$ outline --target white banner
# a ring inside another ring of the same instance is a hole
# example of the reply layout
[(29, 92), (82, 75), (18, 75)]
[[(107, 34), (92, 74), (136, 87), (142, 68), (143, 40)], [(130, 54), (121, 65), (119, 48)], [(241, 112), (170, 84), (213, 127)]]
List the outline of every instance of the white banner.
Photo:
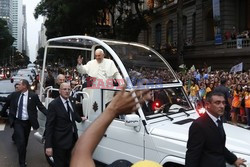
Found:
[(243, 70), (243, 62), (240, 63), (236, 65), (231, 68), (230, 73), (242, 72)]

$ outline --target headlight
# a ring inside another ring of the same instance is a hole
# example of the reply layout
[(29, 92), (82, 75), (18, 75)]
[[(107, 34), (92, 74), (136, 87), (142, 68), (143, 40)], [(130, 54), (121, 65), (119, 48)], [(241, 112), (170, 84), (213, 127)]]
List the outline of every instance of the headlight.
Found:
[(33, 84), (31, 87), (31, 90), (35, 90), (35, 86)]

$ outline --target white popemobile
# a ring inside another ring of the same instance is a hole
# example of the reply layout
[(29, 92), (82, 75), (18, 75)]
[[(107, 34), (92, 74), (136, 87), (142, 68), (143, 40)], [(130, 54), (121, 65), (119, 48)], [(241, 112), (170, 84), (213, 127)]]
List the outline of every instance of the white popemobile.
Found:
[[(118, 117), (112, 122), (95, 151), (93, 157), (96, 160), (106, 164), (109, 164), (118, 159), (124, 159), (132, 162), (136, 162), (145, 159), (155, 161), (161, 164), (165, 167), (184, 167), (185, 159), (186, 146), (188, 138), (188, 131), (192, 121), (199, 117), (199, 113), (194, 108), (184, 91), (182, 84), (170, 66), (162, 56), (154, 50), (144, 45), (136, 43), (131, 43), (102, 39), (86, 36), (67, 36), (48, 40), (45, 50), (44, 57), (40, 88), (40, 97), (46, 107), (53, 98), (49, 98), (49, 92), (56, 89), (51, 87), (43, 88), (45, 67), (50, 64), (46, 64), (47, 57), (55, 54), (55, 49), (60, 49), (62, 54), (63, 51), (68, 53), (73, 50), (81, 53), (85, 61), (94, 60), (94, 52), (96, 48), (101, 48), (105, 51), (105, 55), (114, 61), (121, 75), (127, 82), (127, 91), (145, 89), (150, 89), (152, 93), (153, 99), (151, 106), (153, 111), (164, 104), (164, 109), (160, 112), (154, 112), (145, 114), (141, 107), (137, 113), (129, 115), (122, 115)], [(79, 135), (100, 115), (109, 103), (111, 98), (120, 87), (103, 84), (101, 81), (93, 83), (92, 87), (84, 87), (77, 93), (82, 95), (81, 101), (83, 113), (88, 119), (83, 123), (77, 124)], [(246, 159), (246, 163), (250, 163), (250, 131), (228, 124), (224, 124), (224, 128), (227, 136), (226, 147), (239, 157)], [(44, 132), (46, 119), (43, 114), (38, 113), (40, 126), (35, 135), (38, 140), (42, 142), (42, 137)], [(61, 63), (63, 59), (57, 59)], [(73, 63), (76, 63), (76, 56)]]

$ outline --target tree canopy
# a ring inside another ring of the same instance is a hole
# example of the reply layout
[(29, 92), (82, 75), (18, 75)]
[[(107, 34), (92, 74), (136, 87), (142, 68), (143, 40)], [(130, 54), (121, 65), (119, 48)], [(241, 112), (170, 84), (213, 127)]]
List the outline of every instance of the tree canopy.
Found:
[(8, 28), (7, 23), (5, 20), (1, 19), (0, 20), (0, 59), (2, 60), (1, 63), (3, 63), (6, 58), (6, 61), (9, 57), (11, 53), (11, 49), (10, 48), (14, 41), (15, 40), (10, 33)]
[[(136, 41), (141, 29), (146, 28), (146, 22), (144, 18), (144, 12), (140, 10), (141, 0), (77, 0), (73, 1), (61, 0), (42, 0), (37, 6), (34, 15), (37, 19), (39, 15), (46, 16), (45, 26), (47, 29), (46, 36), (47, 34), (48, 39), (55, 37), (69, 35), (84, 35), (86, 34), (94, 36), (100, 36), (108, 38), (114, 38), (118, 39)], [(110, 20), (110, 24), (107, 24), (107, 15), (111, 16)], [(132, 14), (132, 10), (136, 12)]]

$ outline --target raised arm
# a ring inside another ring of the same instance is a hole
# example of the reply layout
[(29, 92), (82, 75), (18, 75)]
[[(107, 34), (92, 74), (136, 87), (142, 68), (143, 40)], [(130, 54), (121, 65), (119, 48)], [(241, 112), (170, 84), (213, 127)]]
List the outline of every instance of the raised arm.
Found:
[(81, 56), (80, 54), (77, 60), (77, 71), (81, 74), (86, 74), (86, 65), (82, 65), (83, 59)]
[[(88, 128), (81, 136), (77, 142), (73, 151), (70, 166), (73, 167), (80, 167), (84, 166), (93, 167), (95, 166), (94, 162), (92, 158), (92, 155), (96, 147), (102, 138), (106, 130), (114, 118), (119, 115), (124, 114), (128, 114), (136, 111), (137, 109), (137, 104), (140, 102), (136, 102), (135, 97), (131, 96), (133, 92), (125, 92), (124, 87), (123, 87), (122, 91), (121, 91), (116, 95), (108, 106), (105, 110)], [(142, 94), (138, 94), (136, 98), (140, 98)]]

